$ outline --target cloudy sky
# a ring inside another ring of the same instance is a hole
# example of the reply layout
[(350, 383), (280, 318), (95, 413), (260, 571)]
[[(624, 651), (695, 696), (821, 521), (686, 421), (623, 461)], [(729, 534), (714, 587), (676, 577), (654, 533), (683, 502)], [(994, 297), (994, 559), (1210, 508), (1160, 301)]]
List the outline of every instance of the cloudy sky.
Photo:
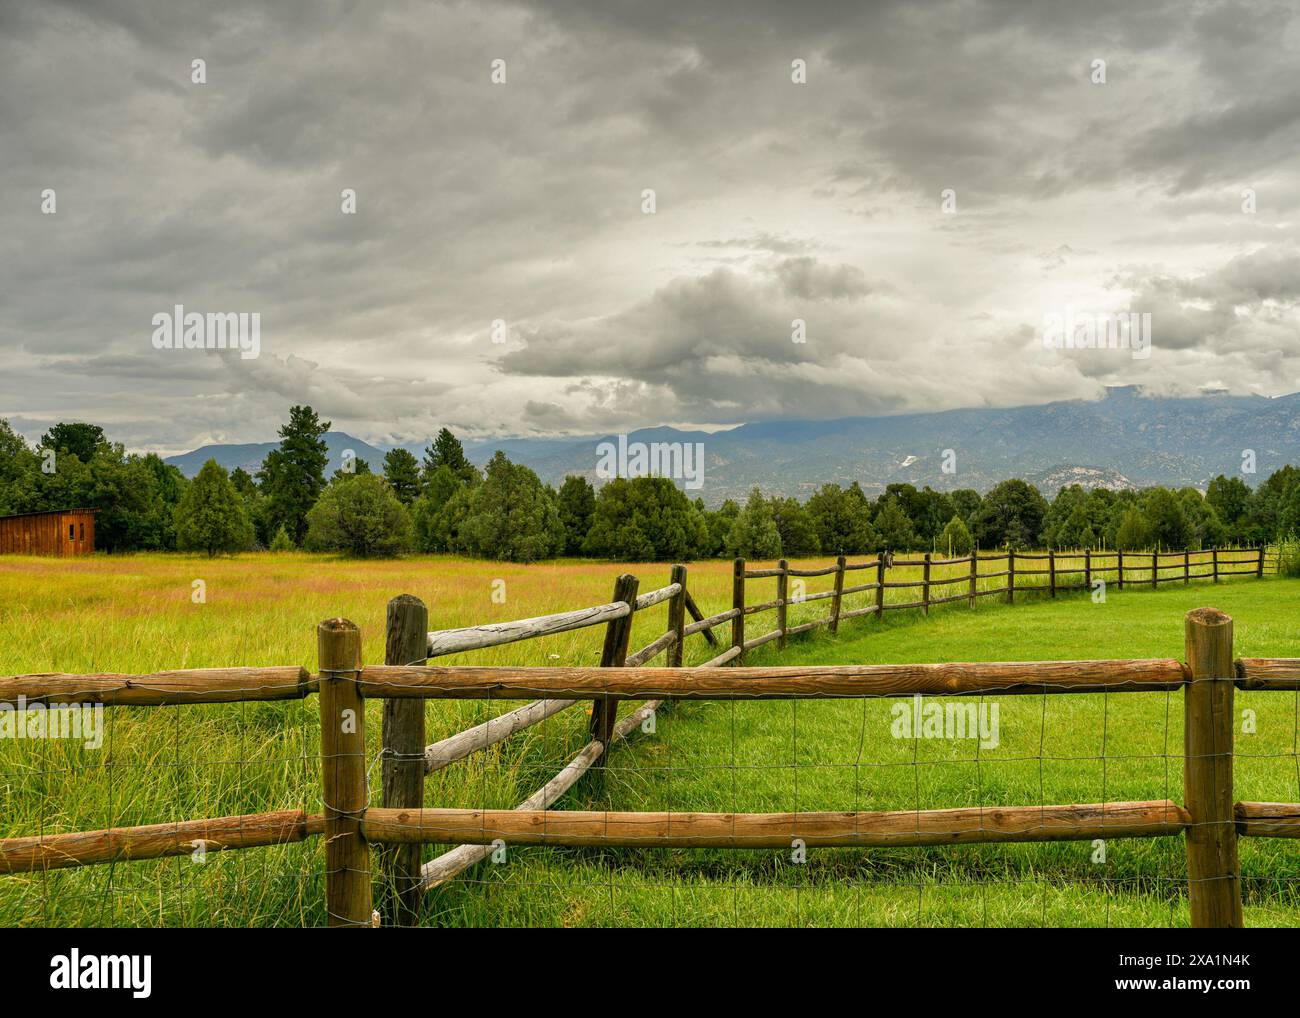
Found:
[[(33, 439), (56, 419), (92, 419), (131, 448), (178, 452), (204, 443), (270, 440), (290, 404), (308, 401), (339, 428), (376, 443), (419, 440), (443, 424), (468, 437), (607, 432), (663, 423), (714, 427), (748, 420), (837, 416), (1097, 397), (1108, 383), (1188, 394), (1206, 386), (1271, 395), (1300, 390), (1300, 16), (1294, 3), (906, 3), (557, 1), (553, 3), (135, 2), (0, 2), (0, 414)], [(152, 317), (180, 303), (189, 311), (261, 313), (261, 354), (153, 349)], [(1129, 310), (1152, 314), (1152, 355), (1044, 349), (1045, 315)], [(343, 188), (356, 190), (356, 214), (341, 211)], [(44, 190), (55, 190), (56, 213), (42, 212)], [(806, 342), (792, 340), (793, 320), (806, 322)], [(195, 59), (205, 61), (206, 83), (192, 81)]]

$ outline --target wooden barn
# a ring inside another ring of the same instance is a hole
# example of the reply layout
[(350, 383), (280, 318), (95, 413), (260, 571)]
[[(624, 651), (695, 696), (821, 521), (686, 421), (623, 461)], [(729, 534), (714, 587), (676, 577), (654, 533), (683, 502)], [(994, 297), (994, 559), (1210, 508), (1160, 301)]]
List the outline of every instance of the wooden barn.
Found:
[(37, 512), (6, 516), (0, 516), (0, 554), (71, 556), (93, 553), (94, 549), (94, 525), (96, 509), (69, 509), (56, 511)]

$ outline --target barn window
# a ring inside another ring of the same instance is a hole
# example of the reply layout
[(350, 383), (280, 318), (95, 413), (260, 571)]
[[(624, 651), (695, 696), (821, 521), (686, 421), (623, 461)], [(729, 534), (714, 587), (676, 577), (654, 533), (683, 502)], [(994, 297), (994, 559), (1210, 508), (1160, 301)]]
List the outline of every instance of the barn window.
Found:
[(68, 537), (69, 541), (74, 541), (74, 524), (69, 523), (69, 533)]

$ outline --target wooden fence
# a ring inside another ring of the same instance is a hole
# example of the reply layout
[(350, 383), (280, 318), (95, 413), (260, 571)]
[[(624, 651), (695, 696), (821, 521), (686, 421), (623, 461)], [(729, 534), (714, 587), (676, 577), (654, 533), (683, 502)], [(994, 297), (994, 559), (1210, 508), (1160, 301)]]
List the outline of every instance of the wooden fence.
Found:
[[(1188, 613), (1185, 659), (797, 667), (723, 667), (762, 643), (865, 614), (1015, 591), (1016, 559), (1046, 559), (1049, 595), (1064, 589), (1056, 555), (1007, 557), (1007, 586), (979, 591), (977, 580), (1001, 578), (1003, 572), (979, 573), (980, 556), (951, 560), (922, 559), (921, 600), (887, 604), (883, 591), (919, 584), (886, 581), (887, 569), (914, 563), (883, 558), (821, 569), (752, 569), (735, 562), (732, 609), (705, 617), (688, 591), (686, 567), (674, 566), (668, 586), (640, 595), (636, 576), (619, 576), (610, 603), (534, 619), (429, 633), (425, 605), (407, 594), (389, 602), (385, 665), (363, 665), (359, 628), (342, 618), (319, 624), (317, 674), (298, 667), (195, 669), (136, 675), (35, 674), (0, 677), (0, 702), (139, 706), (319, 698), (323, 813), (297, 810), (0, 840), (0, 874), (178, 855), (283, 844), (325, 835), (326, 912), (331, 926), (371, 926), (380, 920), (373, 889), (378, 871), (379, 907), (392, 925), (415, 924), (423, 895), (488, 855), (495, 840), (516, 844), (758, 848), (788, 847), (794, 837), (811, 846), (900, 846), (1184, 835), (1192, 926), (1242, 926), (1237, 837), (1300, 837), (1300, 804), (1235, 802), (1232, 789), (1233, 689), (1300, 691), (1300, 659), (1233, 659), (1231, 619), (1211, 608)], [(1167, 800), (916, 811), (746, 814), (553, 811), (549, 807), (585, 773), (600, 768), (610, 747), (633, 734), (665, 699), (726, 700), (1165, 691), (1185, 690), (1184, 804)], [(424, 777), (577, 704), (591, 702), (590, 741), (554, 777), (513, 810), (424, 808)], [(596, 625), (606, 626), (599, 668), (429, 666), (429, 658)], [(430, 699), (530, 699), (528, 705), (426, 746), (423, 701)], [(833, 589), (801, 600), (830, 599), (830, 614), (811, 623), (788, 626), (789, 579), (833, 575)], [(383, 806), (368, 804), (365, 700), (383, 699)], [(684, 641), (695, 633), (717, 646), (713, 628), (732, 623), (731, 645), (700, 667), (682, 668)], [(667, 605), (667, 629), (647, 646), (628, 653), (634, 613)], [(930, 598), (933, 566), (969, 563), (968, 590), (958, 597)], [(777, 580), (777, 599), (767, 604), (746, 605), (745, 581), (772, 577)], [(778, 630), (746, 642), (744, 619), (765, 610), (777, 611)], [(460, 845), (421, 866), (419, 848), (425, 842)], [(1211, 577), (1262, 572), (1261, 551), (1252, 569), (1222, 569), (1216, 552)], [(874, 591), (874, 604), (845, 611), (844, 598)], [(846, 573), (875, 569), (873, 583), (845, 586)], [(616, 713), (623, 699), (642, 706), (620, 720)], [(1165, 565), (1147, 555), (1156, 583)], [(1084, 587), (1090, 583), (1094, 552), (1087, 557)], [(1184, 558), (1183, 579), (1196, 578)], [(646, 666), (666, 653), (664, 667)]]
[[(889, 610), (919, 609), (927, 616), (933, 606), (963, 602), (973, 609), (981, 596), (1005, 595), (1007, 604), (1028, 593), (1039, 593), (1055, 599), (1059, 593), (1092, 589), (1098, 580), (1121, 589), (1209, 579), (1215, 583), (1234, 575), (1264, 576), (1267, 548), (1259, 547), (1169, 552), (1084, 551), (1027, 553), (1015, 551), (944, 558), (927, 553), (918, 558), (896, 558), (886, 552), (864, 562), (851, 563), (841, 555), (833, 566), (806, 569), (792, 568), (784, 558), (773, 568), (747, 568), (744, 558), (733, 563), (733, 604), (731, 610), (711, 617), (710, 624), (730, 620), (732, 635), (732, 660), (771, 641), (783, 649), (789, 637), (824, 626), (834, 634), (841, 620), (873, 615), (880, 617)], [(789, 606), (830, 599), (828, 614), (793, 626), (788, 625)], [(790, 597), (790, 580), (833, 576), (832, 589)], [(771, 578), (776, 580), (775, 597), (759, 604), (747, 601), (747, 581)], [(776, 628), (760, 636), (746, 638), (746, 619), (758, 613), (776, 612)], [(888, 579), (890, 570), (902, 568), (920, 569), (919, 579)], [(870, 604), (845, 609), (844, 598), (867, 593), (874, 594)], [(875, 579), (845, 586), (847, 574), (861, 570)], [(902, 601), (887, 599), (888, 590), (917, 591), (916, 597)], [(935, 571), (966, 567), (948, 575), (937, 575)]]

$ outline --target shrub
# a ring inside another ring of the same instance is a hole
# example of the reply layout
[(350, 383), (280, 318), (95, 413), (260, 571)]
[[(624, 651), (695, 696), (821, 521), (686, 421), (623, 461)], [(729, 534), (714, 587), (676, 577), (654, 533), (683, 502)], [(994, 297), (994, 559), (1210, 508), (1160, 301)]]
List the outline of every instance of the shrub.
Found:
[(370, 473), (349, 475), (331, 482), (308, 515), (306, 545), (309, 549), (337, 551), (363, 558), (395, 556), (412, 548), (412, 526), (409, 514), (381, 477)]
[(254, 534), (243, 500), (231, 482), (225, 470), (210, 458), (185, 492), (175, 510), (176, 539), (179, 547), (186, 550), (203, 550), (211, 557), (221, 552), (245, 551), (252, 545)]
[(293, 551), (296, 547), (283, 526), (280, 526), (276, 532), (269, 545), (269, 550), (273, 552), (282, 552)]

